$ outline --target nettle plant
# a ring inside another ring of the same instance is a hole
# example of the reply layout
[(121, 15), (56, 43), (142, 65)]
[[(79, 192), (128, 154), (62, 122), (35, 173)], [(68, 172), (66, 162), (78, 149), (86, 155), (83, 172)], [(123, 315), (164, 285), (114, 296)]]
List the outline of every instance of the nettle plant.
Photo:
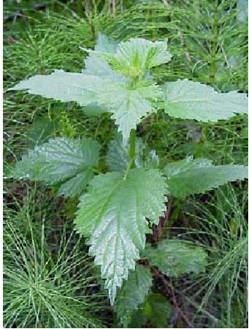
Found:
[[(161, 240), (157, 246), (146, 244), (146, 234), (152, 233), (152, 227), (158, 226), (160, 217), (165, 215), (168, 196), (183, 198), (195, 193), (203, 193), (228, 182), (244, 179), (247, 175), (247, 168), (242, 165), (213, 165), (210, 160), (201, 158), (195, 159), (190, 157), (162, 166), (159, 158), (155, 151), (148, 148), (136, 134), (136, 128), (143, 118), (160, 110), (175, 118), (190, 119), (205, 122), (215, 122), (219, 119), (227, 119), (237, 114), (247, 113), (247, 98), (245, 94), (234, 91), (226, 93), (217, 93), (212, 87), (185, 79), (158, 85), (153, 76), (153, 68), (170, 61), (172, 56), (167, 49), (167, 41), (151, 41), (140, 38), (135, 38), (119, 43), (103, 35), (99, 35), (94, 50), (82, 49), (88, 53), (82, 73), (73, 73), (57, 70), (49, 75), (37, 75), (19, 83), (11, 89), (16, 91), (25, 90), (29, 93), (65, 102), (73, 101), (79, 103), (86, 113), (100, 115), (104, 112), (111, 112), (112, 118), (117, 126), (116, 136), (109, 146), (106, 156), (106, 164), (109, 172), (100, 173), (98, 164), (101, 145), (95, 140), (88, 138), (75, 139), (64, 137), (54, 138), (28, 152), (13, 168), (13, 178), (40, 181), (58, 186), (58, 193), (70, 197), (81, 197), (75, 221), (77, 231), (86, 237), (87, 242), (90, 246), (89, 252), (95, 259), (95, 263), (101, 267), (101, 274), (108, 290), (111, 304), (115, 304), (115, 308), (123, 324), (127, 324), (134, 309), (143, 302), (152, 285), (152, 273), (149, 269), (156, 268), (168, 276), (177, 277), (190, 272), (197, 273), (204, 270), (206, 262), (206, 254), (200, 247), (181, 240)], [(135, 263), (141, 258), (146, 259), (146, 266)]]

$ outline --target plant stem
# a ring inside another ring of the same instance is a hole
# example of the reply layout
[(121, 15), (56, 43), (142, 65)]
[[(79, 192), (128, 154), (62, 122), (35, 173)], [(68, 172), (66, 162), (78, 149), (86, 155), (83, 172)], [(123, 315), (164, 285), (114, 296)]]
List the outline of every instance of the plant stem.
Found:
[(171, 295), (171, 299), (172, 303), (180, 316), (186, 323), (188, 326), (188, 328), (192, 328), (193, 326), (191, 322), (186, 315), (182, 310), (178, 304), (174, 289), (174, 288), (171, 281), (166, 279), (166, 278), (157, 268), (151, 267), (150, 267), (152, 272), (155, 276), (156, 277), (160, 279), (166, 289), (169, 289)]
[(130, 160), (125, 173), (124, 178), (125, 179), (126, 179), (130, 169), (134, 168), (135, 167), (135, 163), (136, 147), (136, 132), (135, 130), (131, 130), (129, 141), (130, 146), (129, 149), (129, 156)]
[(135, 166), (135, 161), (136, 145), (136, 131), (133, 129), (130, 134), (130, 138), (129, 143), (130, 141), (129, 155), (131, 164), (130, 168), (134, 168)]

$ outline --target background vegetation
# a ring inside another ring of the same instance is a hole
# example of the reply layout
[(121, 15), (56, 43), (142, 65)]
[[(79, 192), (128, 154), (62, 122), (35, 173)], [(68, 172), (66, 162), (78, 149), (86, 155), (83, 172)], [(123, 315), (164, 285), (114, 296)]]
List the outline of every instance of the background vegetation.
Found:
[[(119, 325), (116, 316), (111, 309), (96, 268), (88, 256), (84, 242), (73, 230), (72, 220), (76, 209), (76, 200), (56, 197), (54, 191), (38, 184), (8, 180), (9, 169), (25, 150), (54, 136), (92, 136), (105, 145), (111, 140), (114, 126), (108, 116), (94, 117), (86, 116), (78, 106), (18, 93), (6, 93), (4, 99), (4, 163), (5, 167), (4, 276), (4, 327), (115, 327)], [(4, 90), (24, 78), (37, 73), (49, 73), (59, 68), (76, 72), (82, 70), (84, 54), (79, 46), (90, 47), (94, 45), (96, 34), (100, 31), (121, 40), (136, 36), (155, 40), (168, 38), (170, 51), (174, 56), (171, 62), (156, 69), (155, 73), (160, 81), (186, 78), (212, 85), (219, 91), (239, 90), (247, 92), (247, 0), (156, 0), (148, 1), (105, 0), (65, 1), (9, 0), (4, 2)], [(198, 275), (189, 275), (177, 280), (155, 277), (152, 296), (139, 310), (133, 325), (137, 327), (247, 327), (246, 283), (247, 279), (247, 191), (244, 183), (234, 183), (200, 197), (190, 197), (184, 201), (170, 200), (170, 212), (163, 233), (163, 237), (177, 237), (197, 241), (208, 253), (208, 266), (206, 272)], [(237, 118), (211, 125), (173, 119), (163, 114), (158, 114), (143, 121), (138, 127), (139, 135), (156, 150), (165, 163), (170, 160), (177, 160), (189, 155), (212, 158), (216, 164), (235, 163), (245, 164), (247, 160), (247, 118)]]

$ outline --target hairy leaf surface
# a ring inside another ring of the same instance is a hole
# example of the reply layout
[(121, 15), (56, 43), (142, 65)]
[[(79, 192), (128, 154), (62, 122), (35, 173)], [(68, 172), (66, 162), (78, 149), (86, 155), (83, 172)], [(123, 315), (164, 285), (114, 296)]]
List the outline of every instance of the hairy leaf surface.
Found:
[(128, 140), (131, 129), (135, 129), (142, 118), (154, 111), (153, 102), (158, 100), (162, 96), (160, 88), (157, 85), (147, 81), (138, 85), (136, 89), (131, 89), (124, 81), (120, 82), (118, 78), (116, 79), (112, 76), (88, 75), (81, 73), (70, 73), (58, 70), (50, 75), (37, 75), (19, 83), (9, 90), (26, 90), (31, 94), (39, 95), (48, 98), (53, 98), (62, 102), (71, 101), (75, 101), (84, 106), (91, 105), (94, 103), (101, 107), (105, 110), (112, 113), (112, 117), (118, 126), (119, 131), (122, 133), (124, 141)]
[[(82, 73), (89, 75), (96, 75), (104, 78), (108, 77), (117, 82), (127, 80), (119, 73), (114, 71), (108, 63), (107, 61), (106, 61), (95, 53), (94, 51), (90, 51), (90, 53), (88, 57), (84, 60), (85, 64), (85, 69), (82, 70)], [(116, 50), (118, 43), (118, 42), (113, 40), (112, 38), (108, 37), (105, 35), (100, 33), (97, 38), (96, 45), (94, 49), (97, 52), (101, 52), (114, 53)]]
[(35, 147), (34, 150), (29, 151), (16, 165), (12, 173), (14, 178), (23, 179), (27, 179), (41, 181), (51, 184), (65, 181), (60, 188), (59, 193), (67, 195), (74, 195), (80, 193), (84, 188), (93, 175), (91, 169), (98, 162), (100, 145), (97, 142), (89, 138), (79, 139), (72, 139), (64, 137), (59, 137), (57, 138), (51, 139), (46, 143)]
[(149, 262), (154, 266), (158, 267), (163, 273), (170, 277), (178, 277), (186, 273), (199, 273), (205, 271), (206, 261), (207, 256), (205, 252), (201, 247), (192, 245), (189, 242), (180, 240), (162, 240), (156, 248), (151, 247), (147, 247), (144, 253), (145, 257), (148, 258)]
[(245, 94), (234, 91), (226, 93), (218, 93), (210, 86), (184, 79), (185, 80), (178, 80), (174, 82), (166, 82), (162, 87), (165, 97), (165, 106), (164, 111), (173, 117), (187, 119), (193, 119), (206, 122), (210, 121), (215, 122), (220, 119), (228, 119), (238, 113), (247, 113), (247, 98)]
[(199, 159), (191, 160), (191, 157), (186, 159), (182, 160), (171, 163), (165, 166), (164, 171), (168, 178), (167, 181), (170, 193), (171, 194), (176, 197), (183, 198), (189, 195), (197, 193), (203, 193), (207, 191), (211, 190), (232, 181), (241, 180), (247, 178), (248, 167), (241, 165), (224, 165), (216, 166), (212, 165), (211, 161), (206, 159)]
[(152, 286), (152, 275), (148, 269), (141, 265), (136, 265), (135, 271), (130, 272), (127, 281), (124, 282), (121, 289), (118, 293), (114, 308), (120, 320), (124, 327), (127, 327), (131, 320), (132, 313), (139, 307), (139, 305), (143, 303), (145, 298), (149, 291)]
[[(115, 138), (109, 143), (106, 158), (108, 169), (111, 171), (124, 172), (127, 168), (129, 161), (129, 142), (126, 146), (122, 141), (122, 137), (120, 134), (116, 134)], [(137, 138), (136, 140), (135, 161), (136, 167), (140, 168), (141, 167), (148, 168), (146, 169), (158, 168), (159, 164), (159, 158), (155, 150), (150, 150), (146, 144), (145, 145), (141, 138)]]
[(100, 175), (94, 178), (91, 182), (90, 188), (88, 193), (82, 197), (79, 210), (75, 221), (78, 231), (84, 235), (89, 236), (90, 252), (95, 258), (95, 263), (101, 266), (102, 277), (106, 280), (105, 285), (109, 292), (110, 299), (113, 304), (116, 294), (117, 287), (121, 287), (123, 279), (127, 279), (129, 270), (135, 268), (135, 260), (139, 258), (139, 250), (143, 249), (145, 245), (145, 235), (148, 230), (148, 224), (147, 219), (154, 223), (158, 223), (159, 217), (164, 209), (166, 187), (165, 182), (158, 170), (132, 169), (125, 179), (120, 173), (109, 173)]
[(74, 101), (84, 106), (92, 104), (96, 96), (101, 100), (100, 104), (101, 106), (106, 98), (107, 100), (111, 93), (115, 92), (115, 86), (117, 89), (117, 84), (112, 83), (108, 78), (108, 77), (104, 79), (101, 77), (93, 75), (88, 75), (80, 73), (75, 73), (65, 72), (62, 70), (57, 70), (49, 75), (37, 75), (22, 81), (8, 90), (27, 90), (28, 93), (42, 96), (46, 98), (52, 98), (63, 102)]
[(145, 75), (150, 69), (156, 66), (169, 62), (172, 56), (167, 49), (167, 40), (163, 41), (152, 41), (140, 38), (134, 38), (120, 43), (117, 48), (116, 53), (103, 55), (102, 56), (107, 59), (114, 69), (118, 71), (127, 76), (133, 77), (141, 77)]

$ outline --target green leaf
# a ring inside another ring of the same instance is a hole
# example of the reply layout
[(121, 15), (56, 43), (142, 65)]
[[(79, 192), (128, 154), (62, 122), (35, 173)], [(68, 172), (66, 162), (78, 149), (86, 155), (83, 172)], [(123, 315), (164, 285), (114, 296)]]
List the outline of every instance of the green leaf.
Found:
[(147, 327), (156, 328), (166, 328), (170, 327), (169, 321), (172, 311), (172, 307), (167, 298), (160, 294), (156, 293), (152, 293), (147, 297), (145, 302), (139, 310), (135, 311), (128, 326), (130, 328), (143, 328)]
[(213, 166), (212, 161), (208, 159), (202, 158), (193, 159), (192, 155), (187, 157), (187, 158), (169, 163), (164, 168), (164, 173), (169, 177), (174, 176), (188, 170), (193, 170), (198, 168), (207, 167)]
[(248, 168), (242, 165), (227, 165), (213, 166), (210, 160), (204, 159), (200, 159), (192, 160), (191, 157), (183, 160), (177, 161), (169, 164), (164, 168), (164, 172), (168, 178), (167, 181), (170, 193), (172, 195), (179, 198), (183, 198), (189, 195), (197, 193), (203, 193), (207, 191), (211, 190), (232, 181), (241, 180), (247, 178)]
[(135, 260), (139, 258), (139, 250), (143, 249), (145, 245), (145, 234), (149, 231), (148, 226), (148, 219), (153, 223), (157, 224), (160, 216), (165, 208), (164, 204), (165, 200), (166, 186), (165, 181), (158, 170), (132, 169), (125, 179), (120, 173), (109, 173), (100, 175), (94, 178), (90, 184), (89, 192), (82, 197), (75, 223), (78, 231), (86, 236), (90, 236), (89, 242), (91, 255), (95, 256), (95, 263), (101, 266), (102, 277), (106, 280), (105, 286), (109, 291), (109, 295), (112, 305), (116, 295), (117, 287), (121, 287), (122, 281), (127, 279), (129, 270), (135, 269)]
[(114, 309), (117, 315), (124, 327), (127, 327), (131, 320), (132, 313), (138, 308), (139, 305), (143, 303), (145, 298), (149, 291), (152, 286), (152, 275), (148, 269), (141, 265), (136, 265), (135, 271), (130, 272), (127, 281), (124, 282), (120, 291), (118, 292), (116, 301), (114, 307)]
[(17, 162), (12, 174), (14, 178), (22, 179), (26, 179), (38, 181), (43, 181), (49, 184), (66, 181), (61, 187), (58, 193), (72, 196), (81, 192), (92, 177), (92, 172), (91, 168), (97, 164), (99, 156), (99, 151), (100, 147), (97, 142), (89, 138), (79, 139), (73, 139), (62, 137), (51, 139), (46, 143), (35, 147), (34, 150), (30, 150), (28, 154), (24, 155), (21, 161)]
[(125, 145), (122, 140), (122, 135), (120, 134), (116, 134), (115, 138), (109, 143), (106, 158), (107, 165), (109, 170), (112, 171), (124, 173), (127, 168), (129, 161), (129, 153), (128, 148), (129, 150), (129, 145)]
[(47, 115), (47, 114), (43, 116), (39, 116), (35, 117), (31, 125), (28, 129), (26, 133), (27, 143), (28, 148), (32, 148), (45, 142), (51, 138), (55, 137), (56, 133), (59, 129), (59, 125), (58, 121), (49, 119)]
[[(122, 140), (122, 136), (120, 134), (116, 134), (115, 138), (111, 141), (108, 147), (106, 158), (107, 165), (109, 170), (123, 173), (126, 171), (129, 161), (129, 144), (124, 144)], [(159, 158), (155, 150), (149, 150), (148, 145), (144, 144), (141, 138), (137, 138), (136, 141), (135, 160), (135, 164), (137, 168), (143, 167), (147, 169), (154, 168), (158, 168), (159, 164)]]
[(79, 173), (73, 177), (62, 183), (58, 191), (58, 194), (70, 197), (79, 196), (86, 187), (89, 182), (93, 177), (94, 175), (92, 170), (90, 169), (85, 169), (85, 170)]
[(92, 75), (87, 75), (80, 73), (75, 73), (65, 72), (62, 70), (54, 70), (56, 71), (49, 75), (37, 75), (30, 78), (22, 81), (13, 87), (8, 90), (15, 90), (13, 91), (22, 90), (26, 90), (28, 93), (42, 96), (46, 98), (52, 98), (59, 101), (64, 102), (73, 101), (77, 102), (81, 105), (85, 106), (93, 103), (94, 97), (98, 94), (100, 98), (107, 95), (108, 91), (112, 91), (112, 83), (107, 79), (109, 78), (104, 79), (100, 77)]
[(143, 312), (149, 322), (153, 327), (154, 328), (168, 328), (169, 326), (169, 322), (170, 316), (172, 312), (172, 307), (168, 300), (163, 295), (156, 293), (154, 293), (149, 295), (144, 306), (144, 310)]
[(97, 40), (96, 42), (95, 51), (90, 51), (90, 55), (84, 60), (85, 64), (85, 69), (82, 70), (82, 73), (89, 75), (94, 75), (99, 76), (104, 78), (108, 77), (118, 82), (119, 81), (124, 81), (126, 80), (120, 73), (113, 71), (110, 65), (102, 58), (95, 53), (96, 52), (104, 52), (111, 53), (115, 52), (118, 44), (118, 42), (113, 40), (113, 39), (103, 34), (98, 34)]
[(238, 113), (247, 113), (247, 98), (245, 94), (234, 91), (226, 93), (217, 93), (212, 87), (196, 82), (190, 81), (185, 79), (183, 80), (178, 80), (174, 82), (167, 82), (162, 87), (165, 97), (165, 104), (164, 111), (173, 117), (187, 119), (193, 119), (206, 122), (210, 121), (215, 122), (220, 119), (228, 119)]
[(108, 101), (109, 104), (105, 104), (107, 107), (110, 106), (109, 111), (113, 113), (112, 117), (116, 122), (118, 126), (118, 130), (122, 133), (125, 144), (128, 140), (129, 136), (132, 129), (136, 129), (137, 124), (141, 121), (141, 119), (154, 111), (153, 102), (156, 102), (161, 96), (161, 91), (159, 87), (155, 84), (146, 81), (146, 84), (142, 83), (135, 88), (137, 89), (129, 89), (129, 87), (125, 85), (119, 87), (121, 88), (116, 88), (115, 92)]
[(114, 69), (120, 72), (125, 75), (133, 78), (137, 77), (141, 77), (145, 75), (150, 69), (156, 66), (169, 62), (172, 56), (167, 49), (167, 40), (161, 41), (157, 41), (153, 42), (145, 39), (139, 38), (134, 38), (127, 41), (121, 42), (118, 46), (115, 54), (109, 54), (101, 55), (106, 59), (107, 59)]
[(151, 246), (147, 247), (144, 253), (145, 257), (149, 260), (150, 264), (157, 267), (165, 274), (170, 277), (179, 277), (186, 273), (199, 273), (205, 271), (206, 261), (207, 256), (205, 252), (201, 247), (193, 245), (186, 241), (178, 240), (162, 240), (155, 249)]
[(97, 37), (96, 44), (95, 48), (93, 48), (97, 51), (101, 51), (104, 52), (113, 53), (115, 52), (118, 46), (119, 42), (115, 40), (109, 36), (105, 35), (106, 34), (99, 33)]
[(71, 101), (76, 101), (81, 105), (86, 106), (95, 103), (107, 111), (112, 113), (112, 117), (116, 122), (119, 127), (119, 131), (122, 133), (124, 141), (127, 142), (131, 129), (135, 129), (142, 118), (154, 111), (153, 106), (153, 102), (158, 100), (161, 96), (161, 90), (157, 85), (147, 81), (141, 82), (135, 89), (131, 89), (125, 82), (116, 81), (112, 76), (103, 77), (95, 75), (86, 75), (82, 73), (70, 73), (58, 70), (50, 75), (37, 75), (21, 82), (8, 90), (27, 90), (28, 93), (42, 96), (48, 98), (53, 98), (62, 102)]

